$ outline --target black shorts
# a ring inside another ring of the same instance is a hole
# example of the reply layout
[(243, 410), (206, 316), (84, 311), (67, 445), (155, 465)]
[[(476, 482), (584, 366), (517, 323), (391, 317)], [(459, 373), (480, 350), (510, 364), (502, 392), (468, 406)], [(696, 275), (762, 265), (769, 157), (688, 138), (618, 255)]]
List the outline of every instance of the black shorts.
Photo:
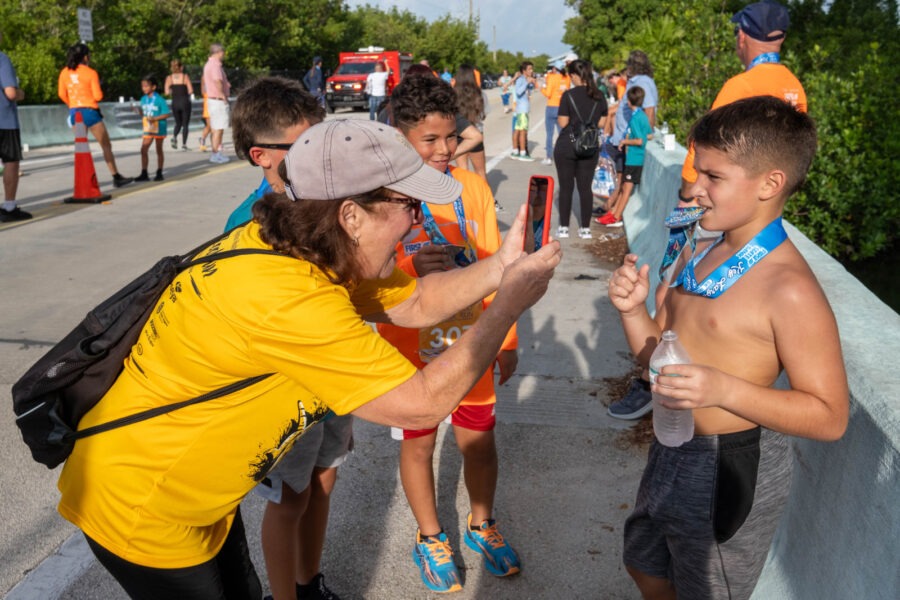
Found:
[(640, 183), (642, 172), (642, 166), (633, 166), (625, 165), (623, 172), (623, 182), (628, 182), (636, 185)]
[(0, 159), (3, 163), (18, 162), (22, 160), (20, 133), (20, 129), (0, 129)]

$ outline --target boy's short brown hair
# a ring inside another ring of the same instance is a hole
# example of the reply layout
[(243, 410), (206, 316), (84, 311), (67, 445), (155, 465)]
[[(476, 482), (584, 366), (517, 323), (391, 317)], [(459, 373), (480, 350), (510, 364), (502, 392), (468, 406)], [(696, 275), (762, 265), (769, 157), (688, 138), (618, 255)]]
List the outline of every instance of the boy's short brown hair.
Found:
[(688, 140), (696, 146), (708, 147), (721, 151), (735, 164), (739, 165), (749, 173), (758, 174), (773, 168), (782, 169), (787, 176), (786, 197), (794, 193), (803, 183), (816, 151), (817, 138), (815, 125), (812, 119), (781, 99), (771, 96), (758, 96), (734, 102), (711, 111), (695, 123)]
[(645, 92), (643, 88), (639, 86), (634, 86), (628, 89), (626, 96), (629, 103), (633, 106), (638, 107), (642, 107), (645, 97)]
[(317, 101), (315, 97), (308, 93), (299, 82), (281, 77), (272, 76), (257, 79), (241, 90), (234, 105), (231, 118), (232, 136), (236, 154), (254, 164), (249, 155), (250, 147), (266, 138), (272, 139), (280, 137), (285, 129), (305, 121), (312, 125), (319, 123), (325, 118), (325, 110)]

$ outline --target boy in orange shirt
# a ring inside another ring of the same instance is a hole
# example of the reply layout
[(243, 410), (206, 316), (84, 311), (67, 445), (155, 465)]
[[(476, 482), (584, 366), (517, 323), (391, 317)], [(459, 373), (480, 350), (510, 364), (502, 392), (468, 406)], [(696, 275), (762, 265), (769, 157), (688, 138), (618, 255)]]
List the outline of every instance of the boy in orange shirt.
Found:
[[(495, 252), (501, 246), (492, 192), (484, 179), (471, 172), (448, 165), (457, 145), (455, 118), (457, 111), (455, 92), (447, 83), (429, 76), (407, 76), (393, 91), (391, 100), (395, 124), (428, 165), (463, 183), (462, 198), (445, 206), (427, 204), (428, 198), (422, 198), (423, 222), (415, 225), (398, 247), (398, 267), (414, 276), (423, 276), (431, 272), (464, 267)], [(520, 570), (517, 554), (498, 531), (493, 515), (493, 504), (498, 474), (498, 462), (493, 429), (495, 425), (493, 371), (488, 371), (480, 379), (450, 418), (458, 446), (463, 456), (464, 477), (471, 505), (464, 536), (465, 544), (483, 556), (487, 570), (497, 576), (512, 575)], [(459, 591), (462, 586), (451, 548), (437, 515), (433, 461), (437, 432), (435, 428), (421, 431), (391, 430), (394, 437), (401, 439), (400, 466), (401, 481), (418, 525), (413, 555), (425, 584), (430, 590), (440, 592)], [(489, 302), (488, 298), (459, 313), (446, 322), (423, 330), (405, 329), (389, 325), (378, 325), (379, 332), (415, 364), (422, 367), (449, 346), (477, 319)], [(514, 373), (517, 363), (517, 340), (514, 327), (509, 333), (497, 358), (501, 385)]]

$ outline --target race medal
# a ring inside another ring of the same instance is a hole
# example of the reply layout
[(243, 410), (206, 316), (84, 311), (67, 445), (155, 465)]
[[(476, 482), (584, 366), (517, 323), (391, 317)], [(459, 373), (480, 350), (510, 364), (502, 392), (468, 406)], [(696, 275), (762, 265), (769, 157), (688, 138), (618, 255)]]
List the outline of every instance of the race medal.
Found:
[(483, 304), (481, 300), (454, 315), (449, 319), (432, 327), (420, 328), (419, 333), (419, 356), (423, 363), (429, 363), (459, 339), (463, 333), (473, 325), (483, 312)]
[(682, 286), (686, 292), (709, 298), (716, 298), (727, 290), (751, 268), (776, 248), (788, 237), (783, 225), (781, 217), (778, 217), (750, 240), (747, 244), (719, 266), (706, 278), (701, 282), (696, 281), (695, 267), (708, 253), (724, 239), (724, 235), (707, 247), (703, 252), (689, 260), (671, 287)]

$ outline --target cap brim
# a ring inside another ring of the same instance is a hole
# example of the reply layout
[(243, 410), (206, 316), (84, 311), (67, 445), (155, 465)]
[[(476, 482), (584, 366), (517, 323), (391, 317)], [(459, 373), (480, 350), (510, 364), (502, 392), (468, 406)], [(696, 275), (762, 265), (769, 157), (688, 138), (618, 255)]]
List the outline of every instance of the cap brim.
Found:
[(402, 180), (383, 186), (388, 189), (431, 204), (448, 204), (459, 198), (462, 192), (462, 184), (455, 179), (423, 163), (418, 170)]

